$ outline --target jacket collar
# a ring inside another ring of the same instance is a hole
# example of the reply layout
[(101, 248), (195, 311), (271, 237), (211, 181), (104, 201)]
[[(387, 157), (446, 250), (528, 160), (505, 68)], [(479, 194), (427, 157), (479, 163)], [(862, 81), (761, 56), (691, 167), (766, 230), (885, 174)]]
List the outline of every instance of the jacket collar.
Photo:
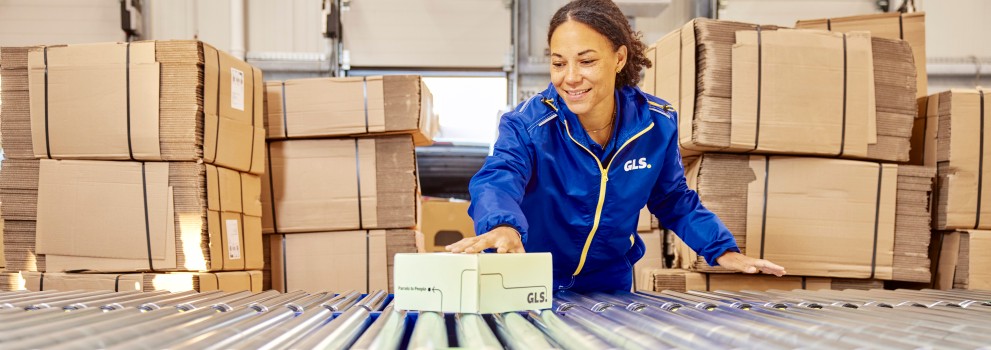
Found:
[[(619, 111), (617, 116), (620, 120), (619, 129), (616, 134), (618, 144), (622, 144), (649, 126), (652, 120), (647, 104), (647, 99), (643, 92), (637, 87), (624, 86), (615, 90)], [(577, 115), (570, 111), (563, 99), (557, 92), (553, 84), (549, 84), (543, 95), (543, 103), (556, 110), (560, 117), (557, 122), (562, 123), (569, 120), (576, 124), (579, 119)]]

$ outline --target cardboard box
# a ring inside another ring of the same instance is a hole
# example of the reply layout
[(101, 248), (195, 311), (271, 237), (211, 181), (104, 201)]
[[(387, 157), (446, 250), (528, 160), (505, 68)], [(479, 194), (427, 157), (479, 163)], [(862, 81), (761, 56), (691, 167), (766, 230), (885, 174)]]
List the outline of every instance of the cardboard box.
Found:
[(4, 237), (3, 230), (3, 221), (4, 220), (0, 219), (0, 269), (4, 268), (6, 265), (6, 260), (4, 252), (3, 235)]
[(264, 213), (263, 225), (265, 233), (289, 233), (368, 229), (413, 228), (418, 222), (417, 208), (419, 197), (413, 141), (408, 135), (355, 139), (290, 140), (269, 143), (269, 172), (264, 175), (263, 188)]
[(756, 274), (724, 273), (700, 273), (677, 269), (653, 269), (643, 271), (641, 275), (643, 279), (653, 283), (651, 291), (661, 291), (668, 290), (682, 292), (689, 290), (708, 291), (739, 291), (743, 290), (762, 291), (774, 289), (779, 290), (788, 290), (803, 289), (810, 290), (831, 289), (835, 290), (850, 289), (858, 289), (865, 290), (879, 288), (883, 288), (883, 281), (833, 278), (824, 277), (788, 276), (777, 277), (772, 275)]
[[(928, 266), (929, 224), (929, 199), (934, 172), (932, 168), (837, 159), (705, 154), (686, 171), (689, 187), (698, 191), (703, 204), (720, 217), (734, 235), (742, 251), (748, 256), (767, 259), (787, 268), (788, 272), (796, 275), (928, 282), (931, 277)], [(725, 272), (725, 269), (709, 267), (698, 255), (682, 243), (676, 250), (676, 267), (711, 272)]]
[(165, 274), (145, 273), (109, 274), (63, 273), (22, 272), (26, 288), (31, 291), (54, 290), (62, 291), (75, 290), (102, 290), (119, 292), (128, 291), (147, 291), (166, 290), (172, 292), (178, 292), (192, 290), (199, 292), (218, 290), (229, 292), (247, 291), (256, 292), (262, 292), (262, 273), (258, 271), (237, 271), (235, 272), (201, 273), (171, 273)]
[(991, 229), (991, 205), (985, 205), (984, 199), (991, 197), (991, 171), (984, 171), (983, 166), (991, 163), (991, 152), (982, 151), (984, 135), (991, 135), (991, 123), (982, 122), (986, 113), (983, 101), (985, 93), (975, 90), (959, 90), (955, 89), (930, 96), (920, 103), (920, 113), (926, 115), (925, 130), (925, 149), (924, 164), (938, 168), (936, 192), (936, 214), (934, 226), (937, 230), (966, 229)]
[(553, 290), (552, 285), (551, 255), (547, 253), (501, 254), (468, 254), (435, 253), (431, 254), (397, 254), (396, 259), (395, 284), (395, 308), (403, 310), (472, 313), (496, 313), (546, 309), (551, 307)]
[(266, 236), (270, 240), (271, 254), (272, 288), (283, 292), (301, 290), (313, 293), (321, 291), (341, 292), (354, 290), (365, 293), (380, 290), (391, 291), (393, 257), (398, 253), (416, 253), (413, 230), (361, 230), (351, 231), (285, 234)]
[(5, 267), (12, 271), (43, 271), (45, 267), (44, 257), (36, 255), (35, 246), (35, 222), (37, 214), (38, 160), (34, 159), (31, 145), (29, 96), (28, 87), (28, 47), (2, 47), (0, 51), (0, 134), (5, 158), (0, 170), (0, 217), (4, 222), (2, 257), (0, 261), (6, 260)]
[(646, 206), (641, 209), (638, 219), (637, 232), (651, 232), (659, 227), (659, 223), (656, 217), (650, 212)]
[(0, 291), (8, 291), (25, 290), (25, 282), (21, 276), (21, 273), (17, 272), (0, 272)]
[(260, 175), (264, 167), (263, 87), (261, 70), (199, 41), (142, 41), (130, 43), (103, 43), (30, 48), (27, 58), (32, 153), (36, 158), (162, 161), (199, 161)]
[[(657, 90), (656, 81), (657, 65), (652, 65), (644, 69), (644, 75), (639, 85), (640, 89), (651, 94), (656, 94)], [(654, 43), (647, 46), (647, 47), (644, 53), (648, 60), (652, 62), (658, 62), (657, 58), (658, 50), (657, 51), (658, 44)]]
[(188, 162), (124, 162), (118, 161), (42, 160), (40, 168), (37, 233), (37, 253), (46, 255), (47, 272), (87, 270), (97, 272), (150, 271), (213, 271), (254, 270), (262, 268), (260, 181), (258, 176), (203, 164)]
[(917, 97), (923, 97), (927, 95), (926, 49), (925, 40), (925, 12), (903, 13), (896, 12), (833, 18), (802, 20), (796, 21), (795, 28), (829, 30), (838, 32), (867, 31), (875, 37), (906, 40), (912, 49), (913, 57), (917, 72), (916, 76), (917, 80), (916, 84), (918, 92)]
[(642, 280), (639, 278), (644, 270), (651, 270), (665, 268), (662, 243), (663, 237), (663, 232), (659, 230), (646, 233), (638, 233), (645, 245), (646, 250), (644, 255), (639, 261), (634, 264), (634, 271), (633, 273), (635, 290), (653, 290), (653, 285), (646, 280)]
[(424, 236), (426, 252), (444, 252), (447, 245), (452, 244), (464, 238), (472, 237), (476, 235), (473, 222), (467, 212), (470, 202), (464, 201), (452, 201), (440, 199), (424, 198), (422, 202), (422, 217), (421, 230)]
[(40, 161), (33, 159), (4, 159), (0, 171), (0, 215), (4, 221), (3, 246), (7, 269), (13, 271), (44, 271), (46, 265), (44, 256), (39, 256), (35, 250), (38, 189), (38, 174)]
[(266, 114), (269, 139), (282, 139), (361, 135), (366, 134), (378, 135), (385, 134), (412, 134), (416, 145), (423, 146), (432, 144), (435, 133), (437, 121), (432, 109), (432, 94), (419, 76), (409, 75), (388, 76), (317, 78), (266, 82)]
[(748, 152), (827, 156), (907, 162), (914, 116), (915, 74), (911, 49), (905, 41), (870, 37), (865, 33), (842, 34), (807, 30), (780, 30), (775, 26), (761, 26), (738, 22), (696, 19), (659, 40), (656, 45), (653, 93), (671, 103), (680, 113), (680, 145), (683, 155), (688, 157), (710, 151), (738, 153)]
[(0, 47), (0, 131), (5, 159), (34, 159), (31, 131), (28, 68), (28, 55), (29, 47)]
[(937, 232), (941, 244), (938, 255), (933, 261), (938, 265), (935, 269), (934, 287), (941, 290), (956, 289), (966, 289), (991, 290), (991, 231), (973, 230), (962, 230), (958, 231)]

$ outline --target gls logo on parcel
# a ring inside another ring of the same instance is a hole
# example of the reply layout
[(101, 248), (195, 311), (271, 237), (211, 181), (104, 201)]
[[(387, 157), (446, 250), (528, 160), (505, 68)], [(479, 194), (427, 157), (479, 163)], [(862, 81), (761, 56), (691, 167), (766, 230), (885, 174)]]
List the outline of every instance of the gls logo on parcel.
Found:
[(651, 164), (647, 163), (646, 158), (641, 158), (637, 159), (633, 159), (629, 160), (624, 163), (624, 171), (628, 171), (642, 169), (647, 169), (651, 168)]
[(542, 303), (547, 301), (545, 296), (545, 292), (532, 292), (527, 294), (527, 301), (529, 304)]

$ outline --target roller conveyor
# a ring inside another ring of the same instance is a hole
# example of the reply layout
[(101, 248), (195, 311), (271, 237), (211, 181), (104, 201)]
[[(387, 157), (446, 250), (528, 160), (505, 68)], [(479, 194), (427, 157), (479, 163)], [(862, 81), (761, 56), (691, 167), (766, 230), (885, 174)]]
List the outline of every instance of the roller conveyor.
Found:
[(987, 347), (991, 340), (991, 292), (964, 290), (898, 290), (801, 290), (617, 293), (590, 293), (558, 292), (554, 297), (554, 309), (498, 314), (450, 314), (397, 310), (392, 305), (392, 296), (381, 290), (366, 295), (354, 291), (309, 293), (191, 292), (90, 292), (86, 291), (0, 292), (0, 349), (58, 348), (63, 349), (152, 349), (175, 348), (223, 349), (429, 349), (455, 347), (478, 349), (662, 349), (719, 348), (785, 349), (800, 348), (833, 349), (869, 348), (882, 349), (909, 349), (920, 348), (971, 349)]

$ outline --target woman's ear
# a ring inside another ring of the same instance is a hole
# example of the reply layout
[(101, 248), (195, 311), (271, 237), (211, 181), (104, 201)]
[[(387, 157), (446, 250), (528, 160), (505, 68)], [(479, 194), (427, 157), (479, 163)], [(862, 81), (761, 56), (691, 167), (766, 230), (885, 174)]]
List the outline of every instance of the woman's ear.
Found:
[(617, 62), (616, 69), (616, 73), (621, 72), (627, 62), (628, 54), (628, 50), (625, 45), (621, 45), (616, 52)]

